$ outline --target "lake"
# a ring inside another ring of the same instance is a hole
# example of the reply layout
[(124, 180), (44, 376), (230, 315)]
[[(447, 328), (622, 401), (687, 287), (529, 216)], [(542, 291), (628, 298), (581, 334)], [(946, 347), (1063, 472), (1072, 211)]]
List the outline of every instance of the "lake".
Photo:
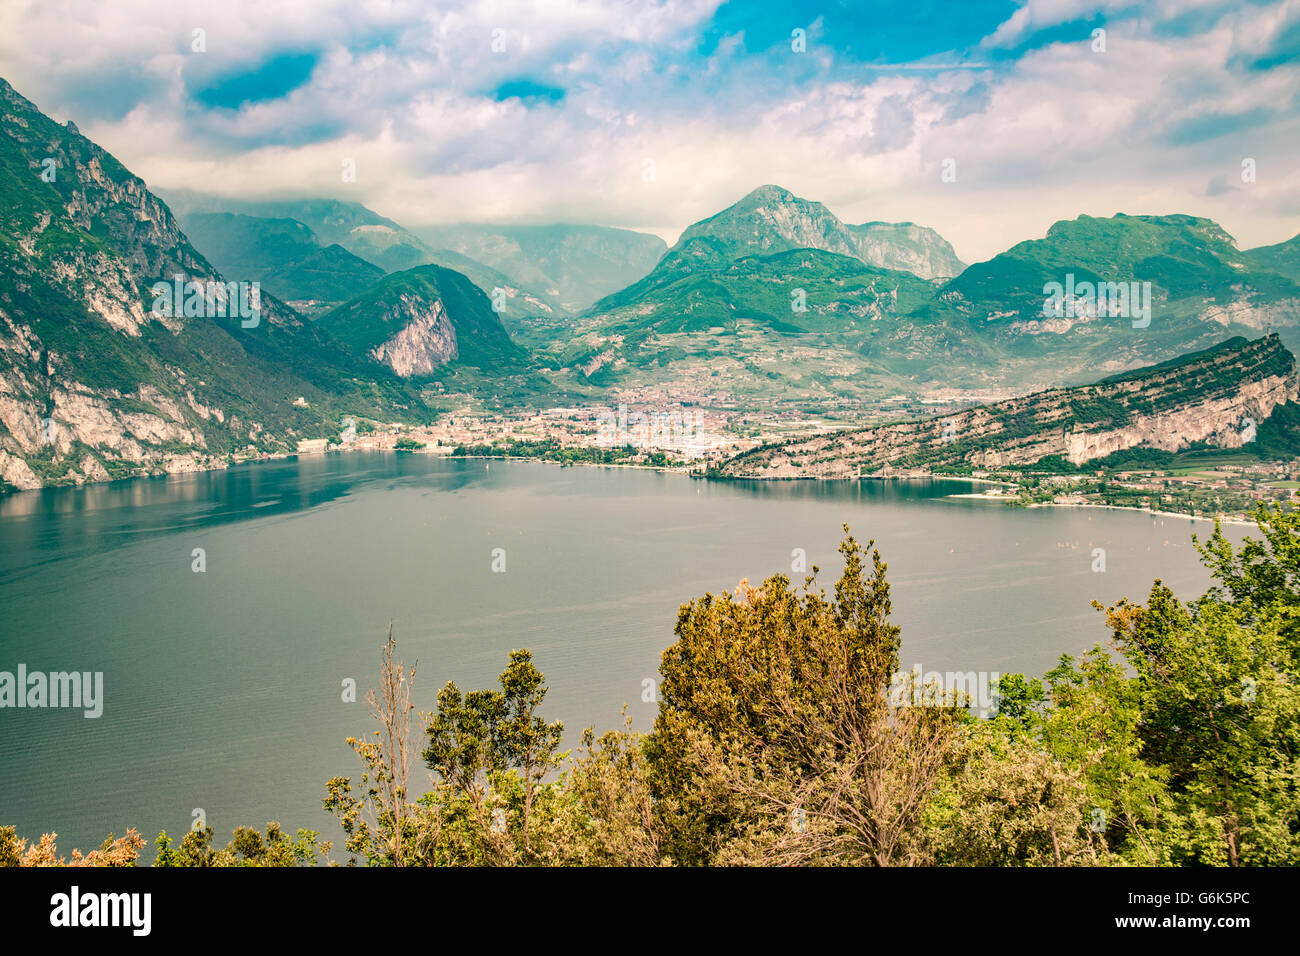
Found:
[[(1211, 524), (1104, 509), (1014, 509), (997, 502), (950, 497), (976, 488), (957, 481), (718, 483), (641, 470), (355, 452), (241, 466), (226, 471), (14, 494), (0, 501), (0, 670), (103, 672), (103, 714), (94, 719), (75, 709), (0, 709), (0, 825), (15, 824), (23, 837), (57, 830), (61, 850), (88, 849), (134, 825), (152, 845), (160, 828), (181, 836), (200, 807), (223, 846), (236, 825), (310, 827), (339, 843), (341, 833), (321, 807), (326, 779), (359, 772), (344, 738), (372, 730), (363, 702), (343, 702), (342, 681), (354, 678), (361, 695), (375, 681), (386, 626), (391, 619), (402, 659), (418, 662), (416, 706), (428, 710), (438, 687), (452, 679), (463, 689), (493, 686), (511, 648), (530, 648), (551, 689), (543, 712), (564, 721), (570, 747), (584, 726), (617, 727), (625, 702), (637, 728), (650, 728), (655, 704), (642, 702), (643, 682), (654, 679), (681, 604), (693, 596), (791, 572), (797, 548), (830, 591), (838, 574), (842, 522), (862, 541), (874, 537), (888, 566), (905, 670), (1037, 673), (1109, 636), (1092, 600), (1143, 599), (1157, 575), (1183, 597), (1198, 595), (1209, 581), (1189, 540)], [(1105, 549), (1105, 573), (1093, 571), (1095, 547)]]

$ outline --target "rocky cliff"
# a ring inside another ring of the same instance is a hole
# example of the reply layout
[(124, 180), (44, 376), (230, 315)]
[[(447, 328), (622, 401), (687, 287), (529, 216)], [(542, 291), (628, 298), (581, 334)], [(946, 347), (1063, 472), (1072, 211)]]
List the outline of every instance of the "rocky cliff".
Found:
[(1280, 404), (1296, 401), (1298, 382), (1294, 358), (1274, 334), (1252, 341), (1237, 337), (1206, 351), (1087, 386), (1049, 390), (940, 417), (837, 432), (810, 439), (760, 447), (729, 460), (720, 469), (722, 476), (770, 478), (851, 478), (896, 469), (962, 464), (984, 467), (1031, 464), (1049, 456), (1059, 456), (1077, 464), (1137, 446), (1176, 451), (1198, 442), (1234, 448), (1253, 439), (1254, 430)]
[(871, 222), (847, 227), (856, 240), (858, 257), (867, 263), (889, 269), (906, 271), (925, 279), (956, 277), (966, 266), (958, 257), (949, 242), (933, 229), (911, 223)]

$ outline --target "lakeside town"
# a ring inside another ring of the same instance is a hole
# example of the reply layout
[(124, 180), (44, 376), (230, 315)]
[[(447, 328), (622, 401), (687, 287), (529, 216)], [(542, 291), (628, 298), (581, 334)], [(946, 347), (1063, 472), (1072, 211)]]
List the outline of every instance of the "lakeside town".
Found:
[[(748, 417), (732, 411), (694, 407), (637, 407), (619, 406), (554, 407), (515, 417), (456, 412), (428, 426), (350, 423), (334, 438), (299, 442), (299, 456), (347, 450), (393, 450), (450, 456), (533, 459), (568, 464), (622, 465), (706, 475), (728, 458), (762, 444), (850, 427), (848, 422), (774, 415)], [(1288, 504), (1300, 497), (1300, 460), (1258, 461), (1247, 455), (1220, 454), (1202, 461), (1192, 459), (1167, 468), (1095, 469), (1061, 475), (1046, 466), (997, 469), (948, 468), (896, 470), (862, 480), (946, 478), (979, 482), (983, 490), (962, 497), (1002, 502), (1015, 507), (1094, 506), (1126, 508), (1155, 513), (1244, 520), (1258, 501)]]

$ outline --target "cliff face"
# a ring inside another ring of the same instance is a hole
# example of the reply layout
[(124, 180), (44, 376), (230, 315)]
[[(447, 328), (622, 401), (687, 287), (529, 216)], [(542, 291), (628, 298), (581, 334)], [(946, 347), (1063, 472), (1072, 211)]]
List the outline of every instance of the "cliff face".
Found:
[(522, 352), (512, 343), (488, 297), (464, 275), (432, 264), (391, 274), (318, 318), (316, 325), (349, 349), (356, 356), (383, 366), (402, 379), (429, 377), (453, 360), (487, 369), (509, 368)]
[[(157, 467), (184, 471), (209, 453), (209, 428), (223, 429), (222, 446), (244, 440), (251, 422), (233, 435), (195, 394), (184, 373), (159, 355), (150, 342), (183, 338), (186, 320), (180, 315), (153, 315), (146, 292), (150, 280), (177, 275), (204, 282), (221, 278), (185, 239), (166, 207), (113, 157), (80, 135), (73, 124), (57, 125), (1, 80), (0, 171), (4, 178), (5, 207), (0, 213), (0, 482), (18, 489), (36, 488), (52, 480), (82, 482)], [(172, 363), (186, 353), (183, 345), (173, 350)]]
[(729, 477), (788, 478), (852, 478), (886, 469), (965, 464), (988, 467), (1031, 463), (1055, 454), (1077, 464), (1136, 446), (1176, 451), (1200, 441), (1223, 447), (1240, 447), (1279, 404), (1297, 400), (1298, 382), (1294, 358), (1274, 334), (1251, 342), (1238, 338), (1201, 353), (1088, 386), (1050, 390), (933, 419), (837, 432), (811, 439), (760, 447), (725, 462), (720, 472)]
[(933, 229), (909, 223), (872, 222), (848, 227), (857, 241), (857, 255), (867, 263), (885, 268), (910, 272), (924, 279), (956, 277), (965, 267), (949, 243)]
[(400, 326), (400, 330), (390, 338), (371, 350), (370, 355), (376, 361), (388, 366), (399, 376), (427, 375), (458, 356), (458, 349), (455, 330), (440, 300), (427, 303), (414, 296), (404, 294), (399, 297), (388, 320)]

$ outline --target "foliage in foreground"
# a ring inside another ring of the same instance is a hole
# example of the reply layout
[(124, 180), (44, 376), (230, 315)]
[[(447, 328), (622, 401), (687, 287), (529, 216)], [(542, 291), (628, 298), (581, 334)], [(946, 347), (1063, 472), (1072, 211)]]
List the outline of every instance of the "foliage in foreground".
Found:
[[(481, 865), (1297, 865), (1300, 853), (1300, 515), (1260, 504), (1255, 515), (1262, 536), (1235, 549), (1218, 527), (1207, 542), (1195, 541), (1216, 584), (1197, 600), (1182, 603), (1157, 579), (1143, 605), (1124, 600), (1104, 611), (1112, 639), (1038, 677), (1003, 676), (995, 715), (981, 720), (955, 694), (898, 683), (900, 632), (892, 623), (886, 566), (870, 542), (864, 549), (845, 531), (844, 570), (831, 596), (817, 586), (816, 568), (800, 590), (782, 576), (683, 604), (662, 665), (658, 716), (651, 732), (586, 730), (576, 755), (559, 751), (563, 726), (540, 716), (547, 686), (527, 650), (513, 651), (495, 689), (464, 692), (451, 682), (438, 692), (433, 712), (417, 713), (412, 702), (415, 672), (398, 661), (390, 627), (378, 688), (366, 698), (380, 729), (369, 738), (348, 740), (363, 766), (359, 778), (331, 778), (324, 803), (343, 825), (347, 863), (380, 866)], [(161, 834), (157, 865), (305, 865), (327, 857), (331, 846), (309, 830), (290, 840), (272, 823), (264, 836), (242, 827), (224, 850), (213, 849), (211, 830), (188, 833), (178, 847)], [(0, 828), (0, 865), (61, 865), (50, 834), (33, 847)], [(66, 865), (135, 865), (143, 842), (133, 831)], [(428, 786), (417, 796), (410, 780), (422, 761)]]

